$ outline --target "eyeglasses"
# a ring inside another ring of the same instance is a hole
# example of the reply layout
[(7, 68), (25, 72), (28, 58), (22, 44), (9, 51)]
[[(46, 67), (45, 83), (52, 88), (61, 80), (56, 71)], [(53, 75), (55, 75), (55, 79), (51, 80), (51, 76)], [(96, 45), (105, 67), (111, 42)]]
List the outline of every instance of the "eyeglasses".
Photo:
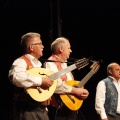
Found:
[(43, 43), (34, 43), (31, 45), (41, 45)]

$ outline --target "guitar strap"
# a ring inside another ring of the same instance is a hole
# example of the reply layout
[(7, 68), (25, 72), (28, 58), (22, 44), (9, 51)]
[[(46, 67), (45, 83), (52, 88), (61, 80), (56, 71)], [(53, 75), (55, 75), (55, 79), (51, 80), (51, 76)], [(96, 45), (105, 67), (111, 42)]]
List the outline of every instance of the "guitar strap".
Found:
[[(54, 93), (51, 98), (50, 103), (50, 105), (56, 108), (61, 108), (63, 106), (63, 102), (61, 100), (59, 96), (59, 94)], [(54, 63), (57, 67), (58, 70), (62, 70), (63, 69), (61, 63), (62, 62), (54, 62)], [(59, 59), (56, 55), (52, 55), (51, 58), (50, 56), (48, 60), (52, 60), (59, 61)], [(63, 80), (61, 81), (66, 81), (67, 79), (67, 78), (66, 74), (63, 75), (59, 77)], [(72, 74), (71, 73), (71, 75), (72, 75)]]
[(32, 68), (33, 66), (29, 59), (24, 55), (24, 56), (19, 57), (25, 60), (27, 64), (27, 68), (26, 69), (28, 70)]
[(64, 104), (61, 100), (59, 94), (54, 93), (54, 94), (51, 98), (50, 105), (58, 109), (58, 108), (61, 109), (64, 105)]
[[(24, 55), (25, 56), (21, 56), (21, 58), (25, 60), (27, 64), (27, 68), (26, 69), (28, 70), (32, 68), (33, 68), (33, 66), (30, 60)], [(50, 103), (50, 99), (47, 100), (43, 102), (40, 103), (43, 105), (49, 105)]]
[[(53, 63), (57, 66), (58, 70), (62, 70), (63, 69), (61, 63), (62, 62), (55, 62)], [(52, 60), (59, 61), (59, 59), (56, 55), (52, 55), (48, 60)], [(67, 79), (67, 78), (66, 74), (63, 75), (59, 77), (64, 81), (68, 80)]]

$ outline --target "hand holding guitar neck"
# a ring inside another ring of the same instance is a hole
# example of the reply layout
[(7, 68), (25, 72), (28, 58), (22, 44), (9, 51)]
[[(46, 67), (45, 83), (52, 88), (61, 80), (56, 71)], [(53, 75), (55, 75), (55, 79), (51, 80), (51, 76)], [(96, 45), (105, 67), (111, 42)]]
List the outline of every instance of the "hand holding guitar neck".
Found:
[[(94, 61), (92, 65), (90, 67), (91, 69), (89, 73), (80, 81), (72, 80), (71, 82), (71, 80), (66, 82), (66, 84), (70, 85), (71, 86), (76, 86), (78, 88), (82, 88), (91, 77), (97, 72), (100, 67), (100, 63), (103, 61), (99, 60), (101, 61)], [(63, 102), (69, 109), (75, 111), (73, 110), (78, 110), (81, 106), (83, 102), (84, 101), (77, 98), (79, 97), (77, 97), (72, 94), (61, 94), (60, 97)]]
[(28, 70), (27, 73), (34, 76), (39, 76), (39, 74), (42, 78), (47, 76), (49, 78), (53, 80), (54, 81), (52, 86), (51, 86), (47, 89), (43, 89), (43, 87), (41, 86), (36, 86), (30, 87), (25, 89), (27, 93), (31, 96), (31, 98), (35, 100), (35, 101), (42, 102), (50, 98), (53, 94), (56, 88), (57, 84), (57, 79), (61, 76), (71, 71), (76, 69), (80, 69), (88, 65), (90, 61), (88, 60), (90, 59), (84, 58), (82, 59), (81, 59), (77, 61), (73, 64), (64, 69), (61, 70), (55, 73), (47, 69), (43, 68), (33, 68)]

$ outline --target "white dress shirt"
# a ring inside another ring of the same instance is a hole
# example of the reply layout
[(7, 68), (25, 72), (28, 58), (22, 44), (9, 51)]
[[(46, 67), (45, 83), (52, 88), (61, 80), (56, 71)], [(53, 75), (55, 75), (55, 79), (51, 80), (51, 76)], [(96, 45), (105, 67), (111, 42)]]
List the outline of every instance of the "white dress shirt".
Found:
[[(57, 79), (58, 81), (57, 86), (55, 92), (56, 93), (65, 93), (63, 92), (68, 93), (70, 93), (72, 89), (72, 87), (67, 85), (67, 84), (64, 83), (66, 82), (59, 78)], [(58, 72), (59, 71), (55, 63), (53, 62), (46, 62), (45, 67), (50, 70), (54, 72)], [(73, 80), (73, 78), (71, 74), (71, 72), (70, 72), (66, 74), (67, 78), (67, 82), (69, 80)], [(62, 67), (63, 69), (68, 67), (66, 63), (62, 63)]]
[[(9, 74), (8, 75), (10, 79), (10, 81), (18, 87), (27, 87), (36, 86), (40, 86), (42, 82), (42, 80), (40, 76), (41, 75), (36, 76), (32, 76), (32, 75), (26, 73), (27, 64), (25, 60), (21, 58), (17, 58), (13, 63), (9, 71)], [(41, 62), (34, 57), (29, 54), (24, 55), (29, 59), (33, 66), (34, 67), (38, 67), (39, 69), (42, 65)]]
[[(102, 119), (107, 118), (107, 117), (104, 106), (105, 100), (106, 95), (105, 97), (106, 89), (106, 87), (104, 82), (102, 81), (100, 81), (97, 86), (96, 91), (95, 106), (95, 108), (98, 114), (100, 114), (101, 118)], [(118, 100), (117, 111), (116, 112), (120, 114), (120, 80), (118, 81), (116, 81), (113, 77), (109, 76), (110, 77), (113, 79), (113, 84), (115, 85), (118, 92)]]

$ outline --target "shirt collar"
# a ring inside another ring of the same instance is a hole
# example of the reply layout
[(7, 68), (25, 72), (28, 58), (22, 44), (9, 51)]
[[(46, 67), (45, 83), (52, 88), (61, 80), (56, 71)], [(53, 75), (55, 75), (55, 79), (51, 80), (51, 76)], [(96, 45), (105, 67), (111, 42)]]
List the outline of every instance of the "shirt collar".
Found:
[[(62, 61), (60, 57), (54, 54), (52, 55), (55, 59), (56, 57), (56, 60), (61, 62)], [(67, 60), (65, 61), (62, 63), (67, 62)]]
[(24, 55), (31, 61), (35, 62), (39, 63), (38, 62), (42, 64), (40, 61), (33, 56), (29, 54)]
[(35, 58), (35, 57), (29, 54), (25, 54), (26, 57), (32, 61), (37, 58)]
[[(115, 81), (117, 80), (113, 77), (111, 76), (107, 76), (110, 78), (114, 81)], [(119, 80), (116, 81), (120, 82), (120, 78)]]

